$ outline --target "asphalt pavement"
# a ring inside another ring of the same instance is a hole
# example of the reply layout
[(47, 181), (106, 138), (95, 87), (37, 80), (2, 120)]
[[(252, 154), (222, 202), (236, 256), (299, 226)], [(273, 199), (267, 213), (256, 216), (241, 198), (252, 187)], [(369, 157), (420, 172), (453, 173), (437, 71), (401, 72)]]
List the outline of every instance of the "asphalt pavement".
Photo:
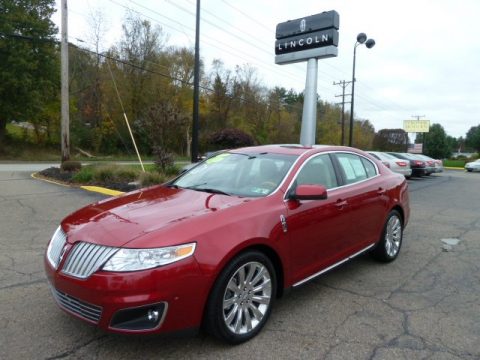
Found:
[(259, 336), (244, 344), (236, 346), (225, 345), (207, 335), (178, 338), (122, 336), (105, 333), (67, 315), (57, 307), (50, 293), (43, 270), (43, 255), (49, 239), (62, 217), (86, 204), (105, 197), (101, 195), (31, 179), (30, 173), (8, 168), (0, 171), (0, 338), (0, 359), (213, 359), (480, 359), (480, 211), (480, 173), (465, 173), (461, 171), (446, 171), (442, 174), (409, 181), (412, 215), (404, 236), (404, 244), (398, 259), (388, 265), (376, 263), (367, 256), (362, 256), (294, 290), (276, 302), (271, 318)]

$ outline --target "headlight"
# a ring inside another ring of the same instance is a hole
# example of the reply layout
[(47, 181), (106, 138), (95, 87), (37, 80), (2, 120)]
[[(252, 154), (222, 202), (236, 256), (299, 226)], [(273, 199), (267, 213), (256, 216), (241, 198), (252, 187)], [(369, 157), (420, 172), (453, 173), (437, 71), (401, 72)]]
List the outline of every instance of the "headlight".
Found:
[(103, 270), (108, 271), (122, 272), (144, 270), (172, 263), (190, 256), (194, 253), (196, 245), (195, 243), (190, 243), (181, 245), (161, 248), (143, 249), (133, 249), (123, 248), (118, 251), (107, 261), (103, 267)]

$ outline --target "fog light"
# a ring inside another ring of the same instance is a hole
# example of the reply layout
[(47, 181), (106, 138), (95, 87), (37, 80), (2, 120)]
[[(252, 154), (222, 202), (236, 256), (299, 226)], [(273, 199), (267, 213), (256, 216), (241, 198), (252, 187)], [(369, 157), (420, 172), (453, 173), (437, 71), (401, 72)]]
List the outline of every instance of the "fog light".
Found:
[(159, 312), (157, 310), (151, 309), (148, 312), (148, 320), (153, 322), (157, 322), (159, 318)]
[(163, 302), (156, 304), (152, 304), (139, 307), (123, 309), (116, 312), (112, 318), (109, 326), (114, 329), (129, 330), (134, 331), (151, 330), (159, 327), (167, 309), (167, 303)]

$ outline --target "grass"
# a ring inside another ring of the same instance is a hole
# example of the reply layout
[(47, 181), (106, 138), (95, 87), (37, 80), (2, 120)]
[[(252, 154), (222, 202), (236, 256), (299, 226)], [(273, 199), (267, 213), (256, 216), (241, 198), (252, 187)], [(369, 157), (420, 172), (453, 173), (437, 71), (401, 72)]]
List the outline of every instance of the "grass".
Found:
[(444, 167), (456, 167), (463, 168), (465, 164), (468, 161), (464, 160), (459, 160), (445, 159), (447, 160), (443, 160), (443, 163)]

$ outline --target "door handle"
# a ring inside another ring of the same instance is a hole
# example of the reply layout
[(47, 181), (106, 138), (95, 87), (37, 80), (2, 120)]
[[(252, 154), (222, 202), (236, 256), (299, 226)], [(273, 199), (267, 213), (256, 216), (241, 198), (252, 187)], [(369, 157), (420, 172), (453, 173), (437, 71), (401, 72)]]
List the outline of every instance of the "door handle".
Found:
[(346, 205), (347, 207), (348, 203), (346, 200), (342, 200), (340, 199), (334, 204), (338, 207), (336, 208), (343, 209)]
[(382, 195), (386, 193), (386, 190), (382, 188), (380, 188), (377, 190), (377, 194), (380, 195)]

